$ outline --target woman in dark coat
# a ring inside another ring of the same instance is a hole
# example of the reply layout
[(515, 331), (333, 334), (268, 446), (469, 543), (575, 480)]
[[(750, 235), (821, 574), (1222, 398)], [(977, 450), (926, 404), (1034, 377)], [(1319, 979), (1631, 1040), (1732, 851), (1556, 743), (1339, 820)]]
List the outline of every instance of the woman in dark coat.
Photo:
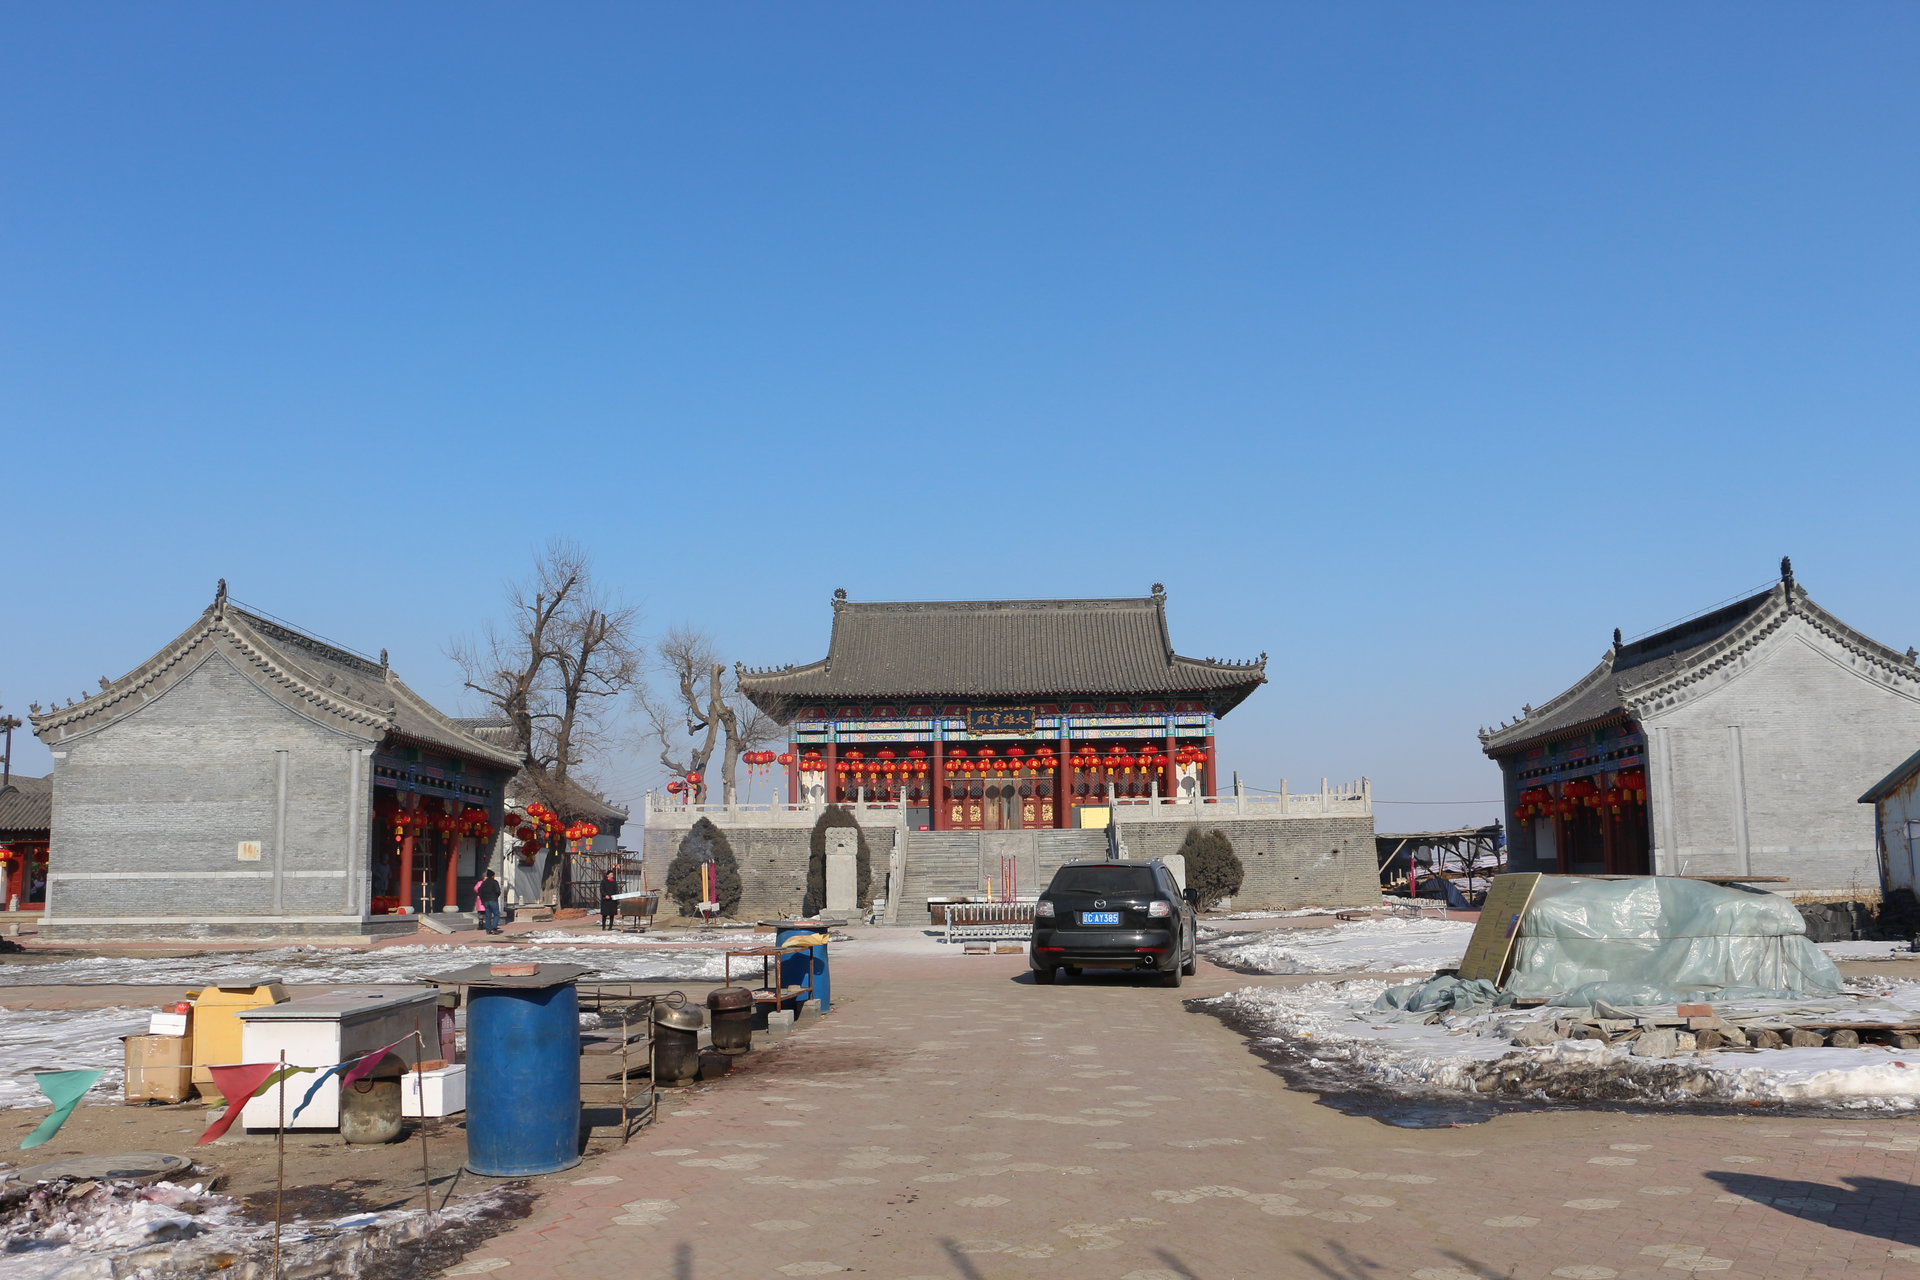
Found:
[(618, 906), (614, 896), (621, 891), (617, 875), (613, 869), (609, 869), (604, 874), (599, 883), (601, 926), (602, 930), (611, 930)]

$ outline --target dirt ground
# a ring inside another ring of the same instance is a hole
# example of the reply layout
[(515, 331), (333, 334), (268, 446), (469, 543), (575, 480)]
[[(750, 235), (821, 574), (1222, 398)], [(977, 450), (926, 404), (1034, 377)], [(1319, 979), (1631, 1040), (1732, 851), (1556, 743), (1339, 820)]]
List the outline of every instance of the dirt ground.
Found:
[[(515, 1180), (486, 1178), (461, 1170), (466, 1156), (466, 1115), (424, 1120), (407, 1119), (402, 1140), (382, 1145), (349, 1145), (331, 1131), (292, 1131), (286, 1137), (284, 1153), (285, 1217), (332, 1218), (365, 1211), (421, 1207), (429, 1185), (436, 1207), (452, 1193), (466, 1195)], [(221, 1110), (197, 1099), (181, 1104), (124, 1104), (116, 1098), (82, 1104), (52, 1141), (14, 1158), (18, 1166), (80, 1156), (148, 1151), (187, 1156), (203, 1166), (222, 1192), (244, 1201), (255, 1216), (272, 1218), (281, 1151), (273, 1133), (244, 1134), (237, 1127), (216, 1143), (196, 1148), (195, 1141)], [(69, 1009), (124, 1006), (161, 1008), (184, 996), (184, 988), (121, 985), (11, 988), (2, 997), (9, 1007)], [(589, 1133), (580, 1170), (622, 1144), (617, 1057), (596, 1055), (583, 1058), (583, 1121)], [(659, 1092), (661, 1118), (714, 1091), (738, 1087), (748, 1076), (763, 1073), (777, 1056), (777, 1042), (760, 1038), (747, 1066), (718, 1081)], [(44, 1108), (0, 1109), (0, 1140), (9, 1152), (45, 1117)], [(703, 1001), (708, 985), (655, 986), (631, 983), (635, 994), (678, 989), (695, 1002)], [(288, 988), (294, 996), (338, 989), (332, 986)], [(643, 1132), (643, 1118), (629, 1117), (632, 1134)]]

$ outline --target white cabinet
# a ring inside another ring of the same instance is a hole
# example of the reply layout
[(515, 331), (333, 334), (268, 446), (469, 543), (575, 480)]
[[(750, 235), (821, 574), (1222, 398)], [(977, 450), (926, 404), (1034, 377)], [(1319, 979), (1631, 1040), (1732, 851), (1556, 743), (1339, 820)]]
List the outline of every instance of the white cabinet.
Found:
[[(441, 1057), (437, 989), (426, 987), (347, 988), (241, 1012), (243, 1062), (278, 1063), (284, 1051), (287, 1064), (325, 1068), (402, 1040), (391, 1052), (409, 1065)], [(240, 1118), (246, 1129), (278, 1129), (280, 1122), (280, 1089), (286, 1089), (285, 1114), (290, 1116), (315, 1083), (316, 1075), (304, 1072), (250, 1100)], [(323, 1084), (310, 1105), (286, 1127), (290, 1129), (331, 1129), (339, 1127), (339, 1086), (337, 1078)]]

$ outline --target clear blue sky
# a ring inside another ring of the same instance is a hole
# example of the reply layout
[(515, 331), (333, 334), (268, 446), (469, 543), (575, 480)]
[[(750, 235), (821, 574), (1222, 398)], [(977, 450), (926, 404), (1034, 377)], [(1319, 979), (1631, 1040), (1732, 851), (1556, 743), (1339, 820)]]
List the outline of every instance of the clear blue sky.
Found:
[[(1272, 682), (1224, 723), (1226, 764), (1255, 784), (1371, 774), (1383, 800), (1490, 800), (1497, 792), (1474, 729), (1557, 692), (1596, 660), (1616, 625), (1637, 633), (1766, 581), (1787, 551), (1817, 599), (1896, 647), (1920, 641), (1913, 571), (1920, 225), (1920, 8), (1910, 4), (751, 4), (22, 4), (0, 8), (0, 395), (9, 526), (0, 702), (63, 699), (140, 662), (196, 614), (224, 575), (238, 597), (367, 651), (386, 646), (410, 683), (454, 702), (446, 642), (486, 619), (508, 577), (551, 535), (576, 537), (657, 626), (691, 620), (755, 665), (822, 654), (833, 587), (863, 599), (1138, 594), (1167, 583), (1177, 645), (1196, 656), (1271, 653)], [(1493, 818), (1491, 805), (1381, 809), (1382, 830)], [(620, 797), (653, 780), (628, 759), (607, 771)]]

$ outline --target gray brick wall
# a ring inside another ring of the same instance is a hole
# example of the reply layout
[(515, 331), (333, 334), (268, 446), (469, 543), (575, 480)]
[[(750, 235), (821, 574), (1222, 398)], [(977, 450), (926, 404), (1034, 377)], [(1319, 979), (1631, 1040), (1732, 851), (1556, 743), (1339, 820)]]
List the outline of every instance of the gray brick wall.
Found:
[[(222, 655), (215, 652), (191, 674), (132, 715), (56, 747), (51, 878), (45, 933), (57, 937), (65, 920), (125, 919), (128, 933), (191, 933), (178, 923), (206, 917), (329, 918), (332, 923), (265, 928), (266, 933), (335, 932), (342, 917), (360, 919), (367, 843), (368, 741), (341, 734), (300, 716), (258, 688)], [(286, 791), (284, 828), (276, 842), (276, 773), (278, 753), (285, 753)], [(240, 861), (238, 844), (259, 841), (260, 861)], [(73, 936), (100, 936), (103, 928), (75, 923)], [(360, 799), (350, 822), (348, 798), (351, 781)], [(275, 867), (287, 872), (275, 908)]]
[[(1224, 831), (1245, 868), (1242, 890), (1232, 901), (1237, 910), (1283, 910), (1314, 906), (1344, 907), (1377, 904), (1380, 894), (1372, 817), (1273, 819), (1225, 819), (1198, 825)], [(1121, 835), (1132, 857), (1163, 857), (1177, 852), (1192, 826), (1181, 823), (1121, 824)]]
[[(742, 899), (736, 914), (741, 919), (791, 918), (802, 910), (811, 830), (807, 827), (770, 827), (728, 826), (716, 823), (725, 834), (738, 862), (742, 883)], [(668, 867), (686, 830), (682, 827), (646, 829), (644, 846), (650, 884), (664, 886)], [(863, 827), (871, 852), (872, 894), (877, 897), (885, 892), (885, 878), (897, 831), (896, 826)]]

